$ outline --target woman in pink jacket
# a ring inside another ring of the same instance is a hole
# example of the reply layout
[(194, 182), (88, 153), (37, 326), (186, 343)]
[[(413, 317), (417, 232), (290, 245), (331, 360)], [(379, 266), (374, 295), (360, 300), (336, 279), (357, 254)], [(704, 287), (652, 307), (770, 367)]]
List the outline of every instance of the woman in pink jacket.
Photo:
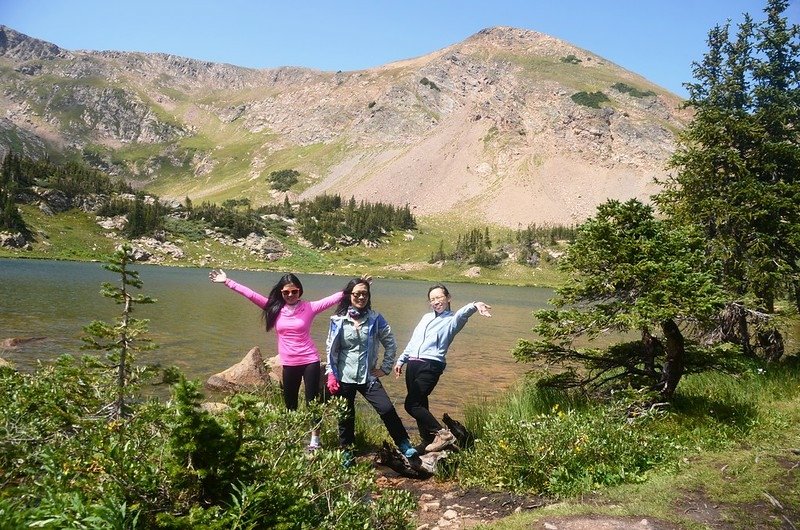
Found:
[[(304, 384), (306, 404), (318, 397), (320, 385), (320, 354), (309, 334), (313, 320), (316, 315), (339, 303), (343, 296), (343, 292), (338, 292), (320, 300), (312, 301), (302, 300), (303, 288), (299, 279), (293, 274), (284, 274), (266, 297), (229, 278), (223, 270), (217, 268), (209, 273), (210, 281), (217, 283), (223, 283), (229, 288), (247, 298), (263, 310), (267, 332), (274, 328), (277, 338), (279, 359), (282, 366), (283, 394), (285, 405), (290, 410), (296, 410), (298, 406), (298, 396), (301, 380)], [(308, 449), (313, 450), (319, 448), (319, 428), (313, 428)]]

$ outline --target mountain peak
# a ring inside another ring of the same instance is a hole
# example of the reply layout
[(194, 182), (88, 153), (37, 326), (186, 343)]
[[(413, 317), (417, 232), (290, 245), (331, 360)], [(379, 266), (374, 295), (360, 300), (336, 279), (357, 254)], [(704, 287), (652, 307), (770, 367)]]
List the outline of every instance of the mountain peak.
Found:
[(687, 120), (676, 96), (603, 58), (551, 36), (530, 30), (504, 26), (485, 28), (461, 42), (420, 57), (355, 72), (326, 72), (290, 67), (256, 70), (163, 54), (148, 53), (67, 51), (0, 25), (0, 64), (11, 69), (0, 81), (0, 107), (5, 108), (5, 121), (0, 121), (0, 153), (12, 146), (37, 152), (69, 146), (100, 169), (123, 176), (163, 196), (211, 201), (246, 195), (255, 205), (284, 200), (284, 194), (272, 191), (267, 182), (272, 171), (296, 169), (303, 177), (290, 191), (290, 199), (309, 198), (325, 193), (412, 207), (416, 215), (434, 215), (457, 210), (472, 218), (509, 226), (581, 222), (605, 199), (648, 198), (674, 147), (674, 135)]
[(43, 59), (66, 58), (72, 55), (68, 52), (51, 43), (37, 39), (16, 31), (4, 25), (0, 25), (0, 57), (6, 57), (21, 62), (39, 59)]

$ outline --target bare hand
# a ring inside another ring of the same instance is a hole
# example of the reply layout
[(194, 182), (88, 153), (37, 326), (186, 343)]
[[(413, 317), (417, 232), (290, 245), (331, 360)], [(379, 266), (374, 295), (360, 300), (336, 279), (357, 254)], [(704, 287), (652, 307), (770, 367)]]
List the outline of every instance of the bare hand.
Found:
[(402, 372), (403, 365), (398, 365), (400, 364), (396, 365), (395, 364), (394, 369), (395, 377), (398, 378), (401, 376)]
[(366, 273), (361, 275), (360, 280), (366, 281), (367, 283), (371, 285), (373, 281), (373, 280), (372, 276)]
[(227, 276), (225, 272), (221, 269), (215, 269), (209, 272), (209, 278), (211, 282), (218, 283), (223, 283), (227, 280)]
[(491, 306), (482, 302), (475, 302), (475, 305), (480, 315), (487, 317), (491, 317), (492, 316), (490, 312)]
[(383, 377), (388, 374), (386, 374), (382, 370), (378, 368), (371, 370), (371, 374), (375, 377), (379, 378)]

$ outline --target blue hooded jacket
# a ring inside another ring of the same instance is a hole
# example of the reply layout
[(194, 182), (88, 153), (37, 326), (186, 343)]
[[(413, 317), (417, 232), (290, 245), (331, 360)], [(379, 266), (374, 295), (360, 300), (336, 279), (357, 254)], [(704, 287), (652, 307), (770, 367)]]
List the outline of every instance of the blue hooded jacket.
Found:
[[(360, 365), (361, 369), (365, 369), (367, 375), (366, 382), (369, 384), (378, 379), (369, 372), (375, 368), (380, 368), (386, 375), (391, 372), (397, 348), (396, 342), (390, 326), (383, 316), (373, 310), (369, 310), (360, 326), (360, 330), (366, 342), (366, 356), (357, 360), (359, 364), (366, 362), (366, 366)], [(343, 325), (346, 320), (350, 320), (347, 315), (332, 315), (330, 321), (329, 331), (326, 342), (327, 362), (326, 374), (333, 373), (338, 381), (342, 381), (339, 366), (341, 351), (341, 336), (343, 332)], [(378, 366), (378, 353), (380, 344), (384, 346), (384, 353), (382, 363)]]

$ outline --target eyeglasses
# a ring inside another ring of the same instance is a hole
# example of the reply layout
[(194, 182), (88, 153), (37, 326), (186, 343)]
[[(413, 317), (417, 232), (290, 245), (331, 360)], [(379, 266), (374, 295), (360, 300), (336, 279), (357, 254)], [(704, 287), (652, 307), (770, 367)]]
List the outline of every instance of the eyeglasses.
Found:
[(298, 289), (288, 289), (284, 290), (281, 290), (282, 295), (286, 296), (295, 295), (299, 294), (300, 290)]
[(367, 292), (352, 292), (351, 295), (354, 298), (367, 298), (369, 297), (369, 293)]

